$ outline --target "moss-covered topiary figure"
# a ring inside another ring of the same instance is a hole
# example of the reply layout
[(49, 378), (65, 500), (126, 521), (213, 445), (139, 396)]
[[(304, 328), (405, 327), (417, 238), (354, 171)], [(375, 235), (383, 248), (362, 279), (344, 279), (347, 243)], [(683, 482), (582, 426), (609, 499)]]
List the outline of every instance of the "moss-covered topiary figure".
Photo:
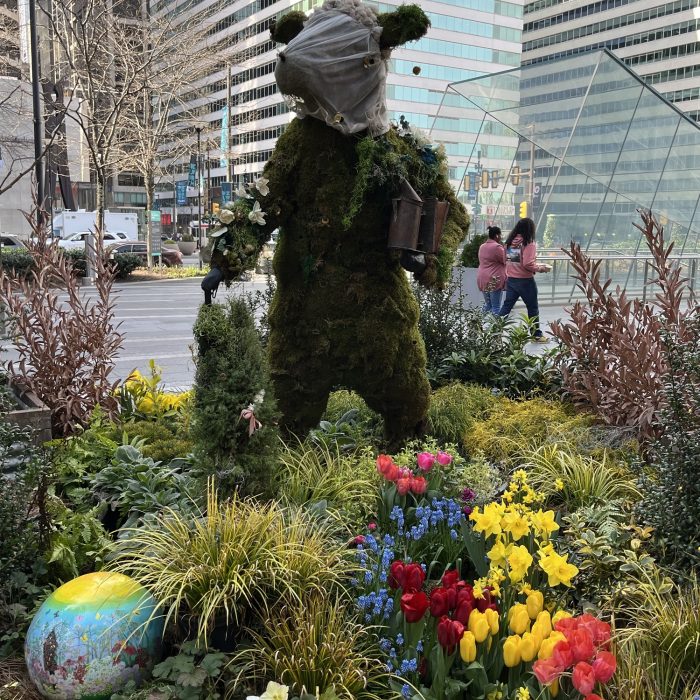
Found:
[[(280, 53), (276, 76), (280, 89), (303, 118), (295, 119), (281, 136), (264, 172), (266, 195), (255, 195), (266, 215), (266, 229), (281, 228), (273, 263), (278, 287), (270, 309), (270, 364), (277, 402), (287, 429), (301, 436), (320, 421), (330, 392), (339, 386), (354, 390), (384, 419), (387, 438), (396, 441), (422, 431), (431, 391), (425, 373), (426, 354), (418, 328), (418, 306), (397, 252), (386, 247), (395, 198), (403, 181), (408, 180), (420, 196), (448, 200), (451, 206), (438, 254), (421, 257), (418, 280), (425, 285), (444, 284), (449, 278), (456, 249), (470, 225), (465, 210), (456, 199), (447, 178), (444, 154), (430, 146), (403, 121), (401, 127), (387, 128), (384, 87), (388, 48), (422, 37), (430, 23), (418, 6), (402, 6), (398, 11), (377, 16), (358, 0), (327, 0), (295, 38), (289, 27), (299, 27), (299, 16), (279, 20), (272, 37), (290, 43)], [(365, 54), (333, 55), (332, 68), (323, 63), (316, 70), (336, 70), (339, 76), (326, 93), (318, 86), (331, 78), (312, 74), (306, 63), (305, 46), (314, 46), (314, 30), (324, 37), (326, 49), (337, 26), (342, 33), (338, 44), (346, 54), (363, 45)], [(377, 93), (377, 105), (359, 108), (353, 93), (371, 94)], [(308, 80), (299, 78), (302, 70), (309, 70)]]

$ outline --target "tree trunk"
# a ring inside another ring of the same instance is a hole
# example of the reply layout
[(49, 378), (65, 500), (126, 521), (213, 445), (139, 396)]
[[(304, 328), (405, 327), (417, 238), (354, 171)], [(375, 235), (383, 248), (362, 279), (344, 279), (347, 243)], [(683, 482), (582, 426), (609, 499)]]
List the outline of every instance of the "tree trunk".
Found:
[(154, 182), (153, 169), (149, 168), (150, 172), (144, 180), (146, 195), (146, 222), (147, 264), (148, 269), (151, 269), (153, 265), (152, 254), (152, 238), (153, 224), (151, 218), (151, 214), (154, 197), (155, 184)]
[(103, 250), (103, 237), (105, 225), (105, 174), (102, 168), (96, 170), (96, 199), (95, 212), (96, 218), (95, 222), (96, 230), (96, 250), (100, 252)]

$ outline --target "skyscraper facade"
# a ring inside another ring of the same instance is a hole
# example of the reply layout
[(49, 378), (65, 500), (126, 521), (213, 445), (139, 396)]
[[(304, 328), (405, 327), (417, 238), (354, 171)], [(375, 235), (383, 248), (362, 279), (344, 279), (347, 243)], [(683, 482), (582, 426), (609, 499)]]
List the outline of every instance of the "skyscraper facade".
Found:
[(670, 2), (655, 0), (599, 0), (592, 2), (553, 0), (536, 0), (526, 4), (524, 10), (523, 41), (523, 65), (538, 63), (554, 58), (573, 56), (595, 49), (606, 48), (610, 50), (664, 97), (696, 121), (700, 119), (700, 44), (698, 40), (700, 0), (674, 0)]
[[(231, 177), (235, 187), (260, 175), (279, 137), (293, 117), (275, 86), (274, 71), (279, 47), (270, 40), (269, 29), (271, 21), (290, 10), (313, 11), (323, 0), (157, 0), (152, 6), (153, 13), (182, 13), (183, 18), (199, 16), (210, 25), (208, 49), (222, 58), (191, 103), (203, 125), (202, 138), (210, 153), (204, 154), (202, 172), (208, 186), (207, 206), (222, 198), (221, 185)], [(519, 66), (521, 59), (522, 0), (427, 0), (420, 3), (433, 23), (427, 37), (393, 51), (387, 85), (388, 108), (392, 118), (397, 120), (403, 115), (412, 125), (433, 133), (431, 138), (444, 144), (449, 158), (452, 180), (458, 188), (462, 182), (469, 149), (464, 136), (478, 133), (480, 122), (475, 112), (473, 119), (450, 114), (450, 104), (444, 105), (440, 118), (436, 117), (448, 83)], [(173, 174), (160, 186), (162, 212), (173, 212), (173, 181), (182, 183), (187, 177), (189, 158), (173, 164)], [(183, 199), (177, 209), (177, 219), (181, 226), (196, 218), (194, 188), (190, 188), (186, 204)], [(392, 11), (399, 3), (373, 3), (379, 12)]]

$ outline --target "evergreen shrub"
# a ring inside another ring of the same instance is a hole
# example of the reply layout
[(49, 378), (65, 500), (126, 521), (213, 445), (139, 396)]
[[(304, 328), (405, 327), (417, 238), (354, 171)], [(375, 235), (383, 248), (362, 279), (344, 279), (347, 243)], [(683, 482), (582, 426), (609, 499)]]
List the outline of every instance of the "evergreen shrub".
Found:
[[(197, 349), (191, 434), (195, 445), (195, 452), (205, 472), (218, 475), (224, 488), (234, 488), (247, 495), (270, 495), (273, 490), (271, 476), (279, 441), (275, 423), (277, 415), (266, 360), (253, 320), (244, 300), (231, 298), (224, 303), (201, 307), (193, 330)], [(250, 405), (261, 426), (249, 435), (250, 420), (241, 415)]]
[(473, 237), (463, 248), (460, 261), (462, 266), (468, 268), (479, 268), (478, 251), (481, 245), (488, 240), (488, 236), (484, 234), (480, 234)]

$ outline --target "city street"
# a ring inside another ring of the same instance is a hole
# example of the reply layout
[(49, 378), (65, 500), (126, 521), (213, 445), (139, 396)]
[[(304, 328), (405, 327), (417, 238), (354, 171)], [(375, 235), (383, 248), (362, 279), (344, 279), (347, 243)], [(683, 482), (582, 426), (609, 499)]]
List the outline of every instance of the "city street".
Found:
[[(149, 359), (154, 359), (162, 369), (163, 384), (172, 389), (189, 387), (193, 381), (195, 368), (192, 358), (193, 326), (203, 295), (200, 288), (201, 278), (142, 282), (124, 282), (115, 284), (117, 322), (125, 336), (123, 347), (115, 365), (115, 378), (125, 379), (134, 369), (147, 370)], [(238, 283), (227, 290), (222, 284), (216, 300), (220, 301), (228, 296), (265, 289), (265, 280), (263, 276), (256, 276), (253, 281)], [(544, 325), (563, 316), (562, 307), (551, 306), (540, 309)], [(548, 346), (531, 344), (527, 349), (534, 354), (541, 352)], [(5, 341), (5, 351), (2, 355), (10, 358), (14, 355), (9, 341)], [(516, 316), (524, 312), (524, 306), (519, 302), (513, 311)], [(90, 295), (90, 287), (85, 287), (84, 293)]]

